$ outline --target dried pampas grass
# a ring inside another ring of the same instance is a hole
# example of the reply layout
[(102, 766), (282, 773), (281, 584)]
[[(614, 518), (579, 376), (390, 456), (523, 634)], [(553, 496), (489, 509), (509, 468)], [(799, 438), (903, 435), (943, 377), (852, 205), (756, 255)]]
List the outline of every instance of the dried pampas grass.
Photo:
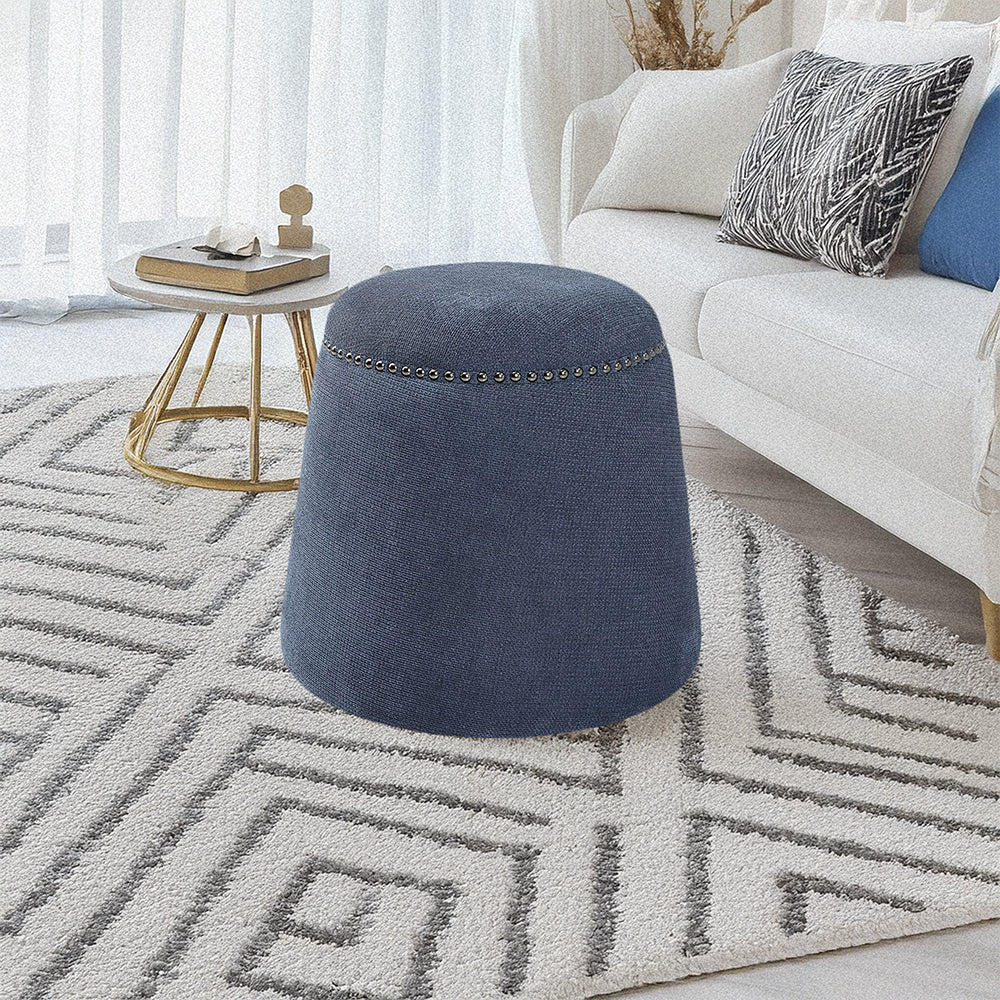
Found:
[(639, 69), (712, 69), (720, 66), (741, 25), (752, 15), (770, 4), (773, 0), (745, 0), (737, 6), (736, 0), (730, 0), (729, 25), (719, 44), (714, 44), (715, 32), (706, 28), (709, 0), (692, 0), (692, 28), (689, 36), (681, 13), (686, 0), (608, 0), (615, 25)]

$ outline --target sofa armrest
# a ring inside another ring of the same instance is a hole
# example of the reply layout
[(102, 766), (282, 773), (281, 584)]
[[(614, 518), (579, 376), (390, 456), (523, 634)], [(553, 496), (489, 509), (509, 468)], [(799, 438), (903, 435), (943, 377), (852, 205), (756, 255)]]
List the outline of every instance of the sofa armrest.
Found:
[(610, 95), (580, 104), (570, 115), (566, 123), (563, 136), (561, 170), (561, 204), (563, 233), (580, 211), (588, 193), (610, 158), (621, 122), (641, 84), (643, 72), (635, 71)]
[(974, 409), (976, 427), (982, 430), (982, 443), (979, 455), (976, 489), (976, 506), (986, 513), (1000, 513), (1000, 353), (998, 341), (1000, 334), (1000, 282), (994, 290), (990, 304), (989, 319), (979, 345), (978, 358), (983, 362)]

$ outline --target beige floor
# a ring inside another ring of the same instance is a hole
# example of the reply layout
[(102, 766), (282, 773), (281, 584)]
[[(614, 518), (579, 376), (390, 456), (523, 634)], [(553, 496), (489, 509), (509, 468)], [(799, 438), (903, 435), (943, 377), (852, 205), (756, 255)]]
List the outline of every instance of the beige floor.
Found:
[[(966, 580), (712, 428), (688, 416), (683, 421), (687, 474), (708, 484), (907, 605), (918, 609), (972, 642), (983, 639), (976, 589)], [(619, 996), (633, 1000), (1000, 1000), (1000, 920), (976, 926), (630, 991)], [(0, 319), (0, 389), (162, 369), (187, 325), (183, 316), (160, 312), (75, 315), (52, 326), (40, 326)], [(287, 331), (279, 318), (265, 323), (264, 364), (293, 365)], [(238, 326), (222, 345), (219, 361), (246, 361), (247, 334)]]

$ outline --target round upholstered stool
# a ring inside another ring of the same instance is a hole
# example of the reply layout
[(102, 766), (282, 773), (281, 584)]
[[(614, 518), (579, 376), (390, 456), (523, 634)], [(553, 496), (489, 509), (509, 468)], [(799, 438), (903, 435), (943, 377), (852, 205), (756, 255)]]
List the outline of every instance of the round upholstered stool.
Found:
[(622, 284), (588, 273), (556, 267), (506, 263), (475, 263), (394, 271), (351, 287), (331, 308), (319, 353), (305, 442), (282, 620), (282, 649), (293, 675), (315, 695), (352, 714), (394, 726), (440, 734), (489, 737), (551, 734), (608, 724), (648, 708), (672, 694), (694, 670), (700, 647), (700, 626), (684, 474), (671, 366), (653, 309)]

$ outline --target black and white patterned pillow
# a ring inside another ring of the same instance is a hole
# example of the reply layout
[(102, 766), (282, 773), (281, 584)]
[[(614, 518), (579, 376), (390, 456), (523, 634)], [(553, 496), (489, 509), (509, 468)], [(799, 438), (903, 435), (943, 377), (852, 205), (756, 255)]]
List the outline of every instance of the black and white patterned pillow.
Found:
[(720, 224), (719, 239), (812, 260), (858, 276), (882, 276), (897, 245), (903, 225), (931, 159), (941, 131), (974, 65), (971, 56), (917, 65), (869, 65), (804, 51), (793, 57), (782, 82), (740, 160), (731, 183)]

